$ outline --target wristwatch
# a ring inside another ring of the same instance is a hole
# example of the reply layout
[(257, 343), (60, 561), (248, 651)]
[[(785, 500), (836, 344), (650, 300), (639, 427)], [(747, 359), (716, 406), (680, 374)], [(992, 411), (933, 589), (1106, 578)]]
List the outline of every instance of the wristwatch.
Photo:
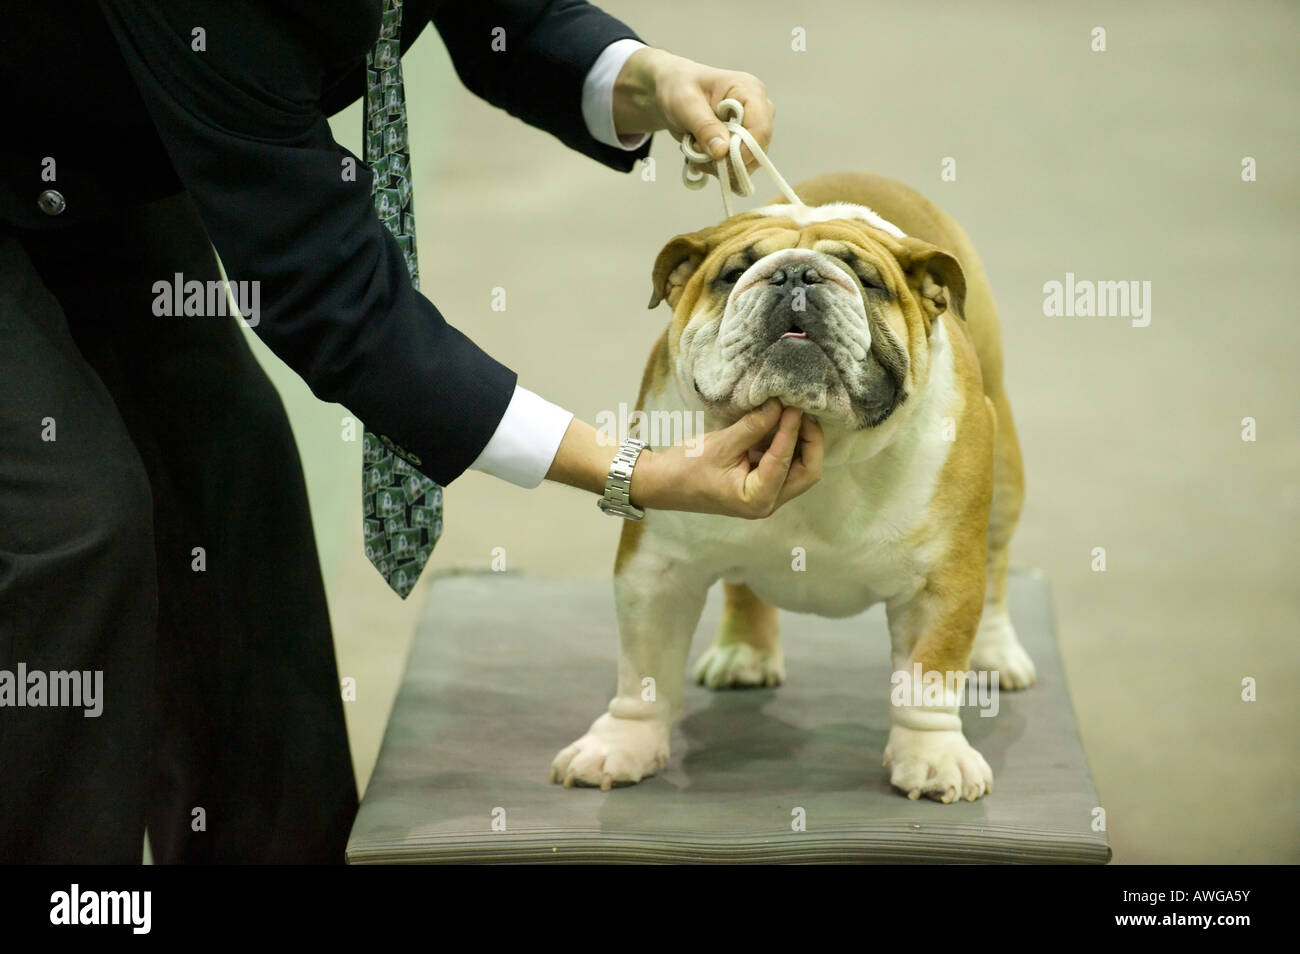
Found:
[(613, 459), (605, 485), (604, 494), (597, 502), (598, 508), (607, 514), (620, 516), (632, 520), (641, 520), (645, 514), (645, 510), (632, 505), (630, 501), (630, 482), (635, 464), (646, 443), (638, 439), (628, 438), (623, 443)]

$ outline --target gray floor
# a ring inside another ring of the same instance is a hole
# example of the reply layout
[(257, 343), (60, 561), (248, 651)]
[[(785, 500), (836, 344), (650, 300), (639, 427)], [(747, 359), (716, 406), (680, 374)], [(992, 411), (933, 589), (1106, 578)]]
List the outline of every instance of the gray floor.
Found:
[[(1008, 380), (1026, 456), (1029, 498), (1012, 558), (1043, 570), (1053, 587), (1065, 666), (1118, 863), (1300, 861), (1297, 813), (1298, 549), (1300, 398), (1293, 367), (1300, 337), (1289, 280), (1297, 250), (1297, 7), (1287, 4), (781, 3), (777, 2), (607, 4), (651, 42), (707, 62), (750, 70), (764, 79), (779, 110), (771, 156), (791, 182), (842, 168), (871, 168), (922, 189), (957, 217), (982, 251), (1003, 315)], [(667, 238), (720, 218), (718, 193), (685, 191), (673, 142), (658, 136), (656, 181), (611, 173), (474, 99), (459, 86), (433, 34), (408, 57), (424, 289), (459, 327), (519, 372), (522, 383), (587, 418), (635, 397), (643, 361), (668, 312), (644, 310), (651, 260)], [(424, 591), (399, 605), (360, 558), (354, 447), (339, 444), (337, 409), (319, 409), (285, 384), (308, 460), (344, 674), (358, 681), (349, 713), (359, 777), (368, 778)], [(487, 567), (500, 546), (511, 569), (572, 576), (608, 575), (617, 529), (584, 494), (551, 485), (529, 493), (471, 474), (449, 489), (447, 531), (433, 565)], [(1043, 316), (1043, 285), (1070, 272), (1081, 279), (1151, 281), (1151, 321)], [(356, 148), (356, 113), (338, 119), (339, 138)], [(494, 286), (508, 290), (504, 314), (488, 307)], [(1108, 51), (1090, 52), (1092, 29), (1106, 29)], [(957, 181), (939, 180), (943, 157), (956, 158)], [(1241, 181), (1244, 156), (1257, 160), (1258, 182)], [(791, 51), (793, 28), (806, 29), (807, 52)], [(1241, 700), (1245, 678), (1257, 679), (1257, 702)], [(1257, 441), (1241, 440), (1245, 417), (1256, 419)], [(1105, 548), (1106, 571), (1093, 571), (1094, 548)]]

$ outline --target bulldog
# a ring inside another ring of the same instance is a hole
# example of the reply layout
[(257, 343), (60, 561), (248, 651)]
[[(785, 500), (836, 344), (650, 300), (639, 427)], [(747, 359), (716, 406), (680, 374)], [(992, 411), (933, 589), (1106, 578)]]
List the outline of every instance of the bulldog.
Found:
[[(1036, 670), (1013, 630), (1006, 603), (1007, 549), (1023, 500), (1022, 462), (1002, 374), (999, 320), (981, 262), (962, 228), (924, 196), (896, 182), (864, 172), (817, 177), (795, 189), (805, 205), (771, 204), (671, 240), (654, 262), (651, 308), (666, 300), (673, 313), (645, 368), (638, 409), (700, 413), (709, 429), (726, 426), (772, 397), (815, 417), (824, 431), (823, 478), (761, 521), (661, 510), (624, 525), (614, 567), (620, 646), (617, 695), (588, 731), (554, 758), (551, 776), (554, 782), (602, 787), (638, 782), (666, 765), (672, 728), (681, 711), (688, 651), (710, 586), (723, 580), (724, 612), (717, 638), (693, 670), (695, 680), (713, 689), (780, 685), (786, 676), (777, 610), (849, 618), (878, 602), (886, 605), (895, 682), (884, 759), (892, 785), (913, 799), (974, 800), (992, 791), (992, 771), (961, 730), (962, 681), (975, 671), (997, 672), (1001, 689), (1032, 686)], [(920, 673), (926, 689), (897, 692)]]

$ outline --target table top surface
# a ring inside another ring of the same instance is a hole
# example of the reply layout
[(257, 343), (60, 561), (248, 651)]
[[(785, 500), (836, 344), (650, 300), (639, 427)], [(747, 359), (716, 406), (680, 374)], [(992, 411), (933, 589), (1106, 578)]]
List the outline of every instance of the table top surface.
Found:
[[(1047, 583), (1034, 573), (1013, 573), (1008, 584), (1012, 619), (1039, 672), (1039, 683), (1027, 692), (999, 692), (996, 716), (963, 709), (964, 732), (994, 769), (994, 793), (975, 802), (910, 801), (892, 788), (880, 760), (888, 733), (889, 641), (882, 607), (845, 620), (781, 613), (787, 680), (780, 688), (715, 692), (689, 683), (666, 769), (637, 785), (610, 790), (564, 788), (549, 781), (550, 760), (604, 711), (614, 690), (618, 641), (611, 583), (607, 580), (559, 580), (500, 573), (447, 574), (435, 582), (348, 846), (351, 863), (538, 862), (819, 862), (823, 863), (990, 862), (1106, 863), (1110, 854), (1097, 797), (1078, 735), (1057, 648)], [(714, 587), (696, 633), (691, 662), (711, 644), (721, 611), (721, 589)]]

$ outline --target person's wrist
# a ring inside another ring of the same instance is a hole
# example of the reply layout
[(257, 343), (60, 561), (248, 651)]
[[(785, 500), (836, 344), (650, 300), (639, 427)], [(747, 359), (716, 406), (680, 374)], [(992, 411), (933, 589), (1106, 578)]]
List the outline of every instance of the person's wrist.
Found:
[(654, 506), (657, 471), (657, 456), (648, 446), (640, 452), (634, 465), (629, 484), (629, 500), (633, 506), (643, 509)]
[(685, 498), (683, 482), (686, 476), (675, 469), (675, 456), (671, 449), (654, 451), (647, 447), (641, 453), (634, 468), (630, 484), (629, 497), (633, 504), (644, 509), (678, 509)]
[(546, 476), (547, 479), (602, 495), (612, 462), (619, 449), (603, 441), (596, 430), (576, 416), (571, 420)]

